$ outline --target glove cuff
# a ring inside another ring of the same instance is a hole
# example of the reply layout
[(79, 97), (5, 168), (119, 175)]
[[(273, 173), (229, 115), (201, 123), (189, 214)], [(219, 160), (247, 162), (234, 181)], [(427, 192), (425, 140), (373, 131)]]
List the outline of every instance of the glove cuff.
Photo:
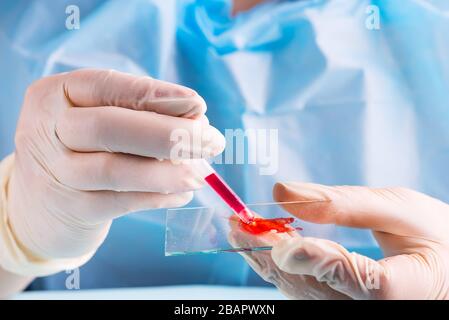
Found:
[(69, 270), (74, 269), (84, 264), (94, 255), (95, 251), (76, 258), (59, 259), (45, 260), (35, 257), (22, 246), (16, 237), (10, 225), (7, 211), (8, 191), (8, 184), (14, 165), (14, 153), (0, 162), (0, 266), (5, 270), (12, 273), (27, 276), (45, 276), (65, 270)]

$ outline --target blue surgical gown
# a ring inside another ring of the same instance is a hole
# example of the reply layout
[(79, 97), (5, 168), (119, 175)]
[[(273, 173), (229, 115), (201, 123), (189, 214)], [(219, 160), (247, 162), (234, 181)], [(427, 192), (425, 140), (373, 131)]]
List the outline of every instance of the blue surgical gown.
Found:
[[(260, 164), (216, 165), (217, 170), (246, 201), (253, 203), (270, 201), (272, 185), (277, 181), (293, 180), (332, 184), (383, 186), (400, 185), (416, 189), (449, 202), (449, 41), (449, 3), (445, 0), (319, 0), (267, 2), (235, 17), (229, 15), (229, 0), (134, 0), (130, 1), (68, 0), (20, 0), (0, 2), (0, 157), (14, 151), (14, 132), (25, 90), (31, 82), (46, 75), (85, 67), (110, 68), (179, 83), (196, 89), (207, 100), (209, 121), (223, 132), (227, 129), (278, 129), (278, 171), (273, 175), (259, 175)], [(164, 257), (164, 211), (153, 211), (142, 214), (134, 214), (116, 220), (107, 239), (94, 258), (80, 269), (81, 288), (193, 284), (259, 285), (263, 283), (236, 254)], [(329, 229), (329, 238), (337, 238), (351, 247), (373, 256), (378, 255), (375, 242), (369, 233), (349, 230), (335, 234)], [(64, 289), (67, 273), (62, 273), (35, 281), (34, 288)], [(78, 5), (81, 14), (80, 29), (67, 30), (65, 26), (67, 5)], [(218, 200), (207, 190), (202, 190), (191, 205), (209, 205)], [(379, 28), (369, 27), (373, 6), (379, 9)]]

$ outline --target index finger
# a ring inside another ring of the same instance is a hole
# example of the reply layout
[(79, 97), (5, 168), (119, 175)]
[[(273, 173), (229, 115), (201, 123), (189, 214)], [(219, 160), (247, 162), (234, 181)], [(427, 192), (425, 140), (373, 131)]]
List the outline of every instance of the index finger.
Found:
[(141, 111), (152, 111), (161, 114), (179, 117), (192, 118), (198, 118), (206, 112), (206, 104), (202, 98), (192, 89), (179, 85), (155, 79), (148, 76), (137, 76), (112, 70), (87, 69), (83, 69), (61, 75), (65, 94), (73, 106), (80, 107), (90, 107), (113, 106), (121, 107)]
[(290, 183), (277, 183), (273, 190), (274, 200), (282, 202), (311, 200), (309, 203), (297, 204), (282, 204), (283, 208), (295, 216), (306, 221), (323, 224), (334, 224), (347, 227), (360, 228), (404, 236), (423, 237), (429, 239), (445, 240), (449, 231), (446, 221), (447, 204), (415, 191), (403, 188), (373, 188), (358, 186), (328, 186), (310, 183), (288, 182)]

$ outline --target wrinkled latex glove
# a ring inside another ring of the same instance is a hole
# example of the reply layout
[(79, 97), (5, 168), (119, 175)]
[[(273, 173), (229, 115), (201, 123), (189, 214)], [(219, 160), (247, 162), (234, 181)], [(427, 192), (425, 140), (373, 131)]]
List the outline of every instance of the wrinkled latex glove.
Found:
[(317, 201), (296, 204), (284, 205), (285, 209), (296, 217), (310, 222), (371, 229), (376, 239), (383, 250), (385, 258), (377, 261), (347, 250), (337, 243), (323, 239), (303, 237), (296, 233), (284, 234), (270, 233), (256, 237), (234, 228), (230, 236), (232, 244), (250, 247), (255, 246), (273, 246), (272, 252), (246, 252), (242, 254), (250, 265), (261, 277), (277, 286), (287, 297), (297, 299), (449, 299), (449, 205), (423, 194), (405, 188), (394, 188), (378, 189), (344, 186), (332, 187), (314, 184), (294, 183), (281, 183), (274, 186), (274, 200), (281, 202), (311, 200)]
[(16, 134), (16, 147), (14, 165), (8, 188), (8, 219), (15, 237), (25, 251), (39, 259), (61, 259), (82, 256), (97, 249), (106, 236), (112, 219), (133, 211), (156, 208), (182, 206), (192, 199), (192, 191), (202, 186), (203, 182), (189, 163), (180, 161), (172, 162), (172, 148), (180, 142), (172, 137), (173, 130), (183, 130), (192, 141), (200, 141), (193, 146), (186, 140), (176, 157), (197, 158), (216, 155), (224, 149), (224, 137), (214, 128), (210, 126), (205, 116), (206, 106), (204, 100), (192, 89), (146, 77), (139, 77), (114, 71), (92, 70), (78, 70), (41, 79), (30, 86), (27, 90), (21, 115)]

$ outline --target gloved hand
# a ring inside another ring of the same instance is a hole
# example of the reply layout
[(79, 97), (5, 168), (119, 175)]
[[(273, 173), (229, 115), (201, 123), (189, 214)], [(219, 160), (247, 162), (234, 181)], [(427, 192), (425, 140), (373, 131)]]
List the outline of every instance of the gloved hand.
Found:
[[(34, 260), (65, 259), (92, 254), (104, 240), (112, 219), (127, 213), (145, 209), (182, 206), (192, 199), (192, 191), (202, 186), (203, 182), (189, 163), (169, 161), (173, 157), (172, 150), (176, 145), (180, 152), (176, 156), (192, 158), (217, 155), (224, 149), (224, 137), (214, 128), (210, 126), (205, 116), (206, 106), (204, 100), (192, 89), (146, 77), (139, 77), (113, 71), (91, 70), (81, 70), (55, 75), (36, 81), (27, 91), (16, 135), (16, 149), (12, 172), (8, 185), (7, 212), (10, 227), (19, 246)], [(178, 136), (183, 133), (190, 139), (181, 141)]]
[(274, 197), (276, 201), (282, 202), (308, 200), (318, 200), (299, 204), (287, 204), (283, 207), (296, 217), (310, 222), (371, 229), (376, 239), (383, 250), (385, 258), (377, 261), (355, 253), (351, 253), (337, 243), (322, 239), (302, 237), (296, 233), (286, 234), (275, 234), (271, 233), (256, 237), (238, 230), (233, 230), (230, 236), (234, 244), (246, 246), (273, 245), (272, 252), (246, 252), (242, 254), (254, 270), (267, 281), (277, 286), (288, 298), (303, 299), (449, 299), (449, 205), (423, 194), (405, 188), (394, 188), (378, 189), (344, 186), (332, 187), (315, 184), (295, 183), (281, 183), (274, 186)]

